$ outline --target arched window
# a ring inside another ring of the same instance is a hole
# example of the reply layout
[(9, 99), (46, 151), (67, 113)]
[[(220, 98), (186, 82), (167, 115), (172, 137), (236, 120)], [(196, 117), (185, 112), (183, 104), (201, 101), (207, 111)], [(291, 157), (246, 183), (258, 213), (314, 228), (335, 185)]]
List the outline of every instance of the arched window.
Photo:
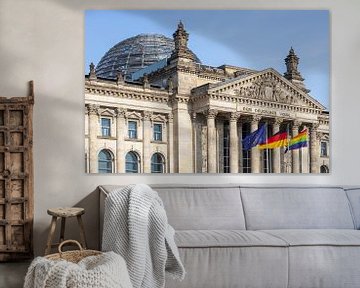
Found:
[(112, 165), (112, 156), (109, 150), (103, 149), (105, 150), (101, 150), (98, 156), (98, 172), (101, 173), (111, 173), (113, 172)]
[(163, 155), (159, 153), (154, 153), (152, 157), (151, 158), (151, 173), (164, 173), (165, 161)]
[(329, 173), (329, 169), (327, 165), (322, 165), (320, 168), (320, 173)]
[(125, 158), (126, 164), (126, 173), (139, 173), (139, 159), (138, 155), (134, 152), (131, 151), (126, 154), (126, 160)]

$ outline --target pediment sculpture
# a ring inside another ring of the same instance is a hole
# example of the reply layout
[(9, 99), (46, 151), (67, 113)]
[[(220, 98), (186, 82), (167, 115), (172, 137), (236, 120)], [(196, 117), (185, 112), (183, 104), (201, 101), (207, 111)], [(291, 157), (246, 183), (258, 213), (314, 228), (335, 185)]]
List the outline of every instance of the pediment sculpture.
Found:
[(246, 84), (236, 89), (235, 94), (241, 97), (251, 98), (256, 99), (268, 101), (279, 102), (289, 104), (297, 104), (298, 102), (292, 93), (288, 91), (282, 87), (281, 83), (272, 77), (264, 77), (259, 79), (258, 79), (249, 84)]

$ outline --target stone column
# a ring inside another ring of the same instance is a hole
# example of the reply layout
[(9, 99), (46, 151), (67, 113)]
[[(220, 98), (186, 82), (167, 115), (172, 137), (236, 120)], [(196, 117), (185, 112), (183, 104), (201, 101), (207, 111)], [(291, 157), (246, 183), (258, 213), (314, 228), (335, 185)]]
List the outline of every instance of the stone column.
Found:
[(243, 155), (242, 138), (242, 125), (243, 123), (241, 119), (238, 123), (238, 151), (239, 155), (238, 158), (239, 168), (238, 170), (241, 174), (243, 171)]
[(151, 144), (151, 137), (152, 133), (151, 120), (152, 113), (148, 111), (144, 111), (143, 116), (143, 173), (151, 173), (151, 154), (150, 156), (151, 150), (150, 152)]
[(229, 121), (230, 139), (230, 173), (238, 173), (239, 171), (239, 159), (238, 138), (237, 121), (239, 117), (239, 114), (235, 112), (231, 112)]
[[(292, 151), (292, 173), (300, 173), (300, 164), (299, 153), (299, 149), (295, 149), (293, 150)], [(302, 123), (296, 120), (293, 122), (292, 129), (292, 137), (293, 137), (297, 136), (299, 131), (299, 127), (301, 124)]]
[(92, 173), (98, 173), (98, 160), (97, 141), (97, 137), (99, 134), (99, 106), (97, 105), (92, 104), (88, 106), (89, 120), (89, 172)]
[(124, 145), (125, 131), (127, 131), (127, 129), (125, 119), (126, 109), (122, 108), (116, 108), (116, 114), (117, 118), (116, 125), (116, 159), (117, 173), (125, 173), (125, 156)]
[[(260, 151), (257, 147), (253, 147), (251, 150), (251, 173), (260, 173)], [(254, 115), (252, 120), (251, 123), (251, 133), (256, 131), (258, 128), (259, 121), (261, 120), (261, 116), (257, 115)]]
[(197, 114), (196, 112), (192, 112), (192, 142), (193, 158), (193, 165), (194, 173), (198, 172), (197, 171), (197, 159), (199, 154), (197, 152), (199, 151), (196, 151), (197, 138), (196, 129), (196, 120)]
[[(309, 173), (310, 169), (309, 152), (309, 148), (310, 144), (308, 141), (308, 146), (301, 149), (300, 150), (301, 167), (300, 172), (303, 173)], [(302, 130), (301, 131), (305, 129), (308, 131), (307, 133), (309, 134), (309, 127), (305, 125), (304, 125)]]
[(317, 130), (319, 126), (319, 124), (318, 123), (314, 123), (310, 128), (310, 172), (313, 173), (318, 173), (320, 172), (319, 163), (320, 159), (319, 146), (319, 142), (317, 138)]
[(168, 158), (168, 164), (169, 170), (168, 168), (169, 173), (174, 173), (174, 144), (173, 125), (173, 114), (169, 112), (168, 117)]
[[(282, 148), (274, 148), (273, 151), (273, 159), (272, 157), (273, 163), (272, 162), (273, 169), (273, 173), (281, 173), (281, 168), (280, 149)], [(283, 121), (283, 119), (281, 118), (276, 118), (273, 124), (273, 135), (279, 132), (280, 130), (280, 126)]]
[(216, 173), (217, 163), (216, 142), (216, 138), (215, 119), (218, 112), (218, 111), (213, 109), (209, 109), (206, 116), (207, 116), (207, 125), (208, 135), (207, 139), (208, 145), (207, 149), (208, 167), (208, 173)]

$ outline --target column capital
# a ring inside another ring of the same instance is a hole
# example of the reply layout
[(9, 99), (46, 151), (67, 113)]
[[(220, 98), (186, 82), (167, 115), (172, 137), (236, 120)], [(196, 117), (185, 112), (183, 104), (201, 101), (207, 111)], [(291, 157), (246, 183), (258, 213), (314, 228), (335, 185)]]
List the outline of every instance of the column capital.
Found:
[(144, 121), (150, 121), (152, 116), (152, 112), (148, 111), (144, 111), (143, 113), (143, 117)]
[(273, 124), (276, 125), (281, 125), (283, 123), (284, 119), (282, 118), (276, 118), (273, 120)]
[(95, 104), (90, 104), (86, 106), (87, 108), (87, 113), (90, 115), (99, 115), (100, 113), (100, 106)]
[(238, 112), (232, 112), (229, 114), (229, 118), (230, 122), (237, 122), (240, 117), (240, 113)]
[(316, 138), (319, 142), (321, 140), (324, 134), (325, 133), (319, 132), (317, 130), (316, 134)]
[(261, 115), (253, 115), (251, 121), (252, 124), (258, 124), (258, 123), (261, 119), (262, 118)]
[(126, 113), (127, 109), (120, 107), (116, 107), (115, 112), (117, 117), (120, 118), (125, 118)]
[(293, 122), (293, 126), (292, 124), (293, 129), (297, 129), (301, 126), (302, 122), (298, 120), (294, 120)]
[(170, 113), (166, 116), (168, 116), (168, 121), (169, 123), (173, 123), (173, 115), (174, 114)]
[(215, 119), (218, 113), (218, 110), (214, 109), (208, 109), (205, 113), (205, 114), (208, 120), (209, 119)]
[(311, 132), (314, 132), (312, 131), (316, 132), (319, 127), (319, 122), (313, 122), (315, 123), (311, 123), (310, 128)]

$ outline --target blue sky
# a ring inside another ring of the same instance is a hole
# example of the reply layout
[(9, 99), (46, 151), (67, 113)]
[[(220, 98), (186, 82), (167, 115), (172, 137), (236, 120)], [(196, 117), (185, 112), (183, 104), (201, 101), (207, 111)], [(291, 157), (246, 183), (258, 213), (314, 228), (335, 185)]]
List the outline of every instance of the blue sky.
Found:
[(156, 33), (171, 37), (177, 26), (179, 19), (183, 21), (185, 28), (189, 34), (189, 47), (199, 58), (203, 64), (214, 66), (225, 64), (261, 70), (271, 67), (283, 74), (286, 69), (284, 59), (292, 45), (300, 60), (299, 69), (305, 81), (306, 87), (311, 90), (310, 94), (328, 108), (330, 100), (329, 85), (330, 50), (329, 35), (329, 12), (325, 10), (125, 10), (87, 10), (85, 14), (85, 70), (87, 74), (90, 62), (98, 63), (103, 55), (113, 46), (124, 39), (143, 33)]

